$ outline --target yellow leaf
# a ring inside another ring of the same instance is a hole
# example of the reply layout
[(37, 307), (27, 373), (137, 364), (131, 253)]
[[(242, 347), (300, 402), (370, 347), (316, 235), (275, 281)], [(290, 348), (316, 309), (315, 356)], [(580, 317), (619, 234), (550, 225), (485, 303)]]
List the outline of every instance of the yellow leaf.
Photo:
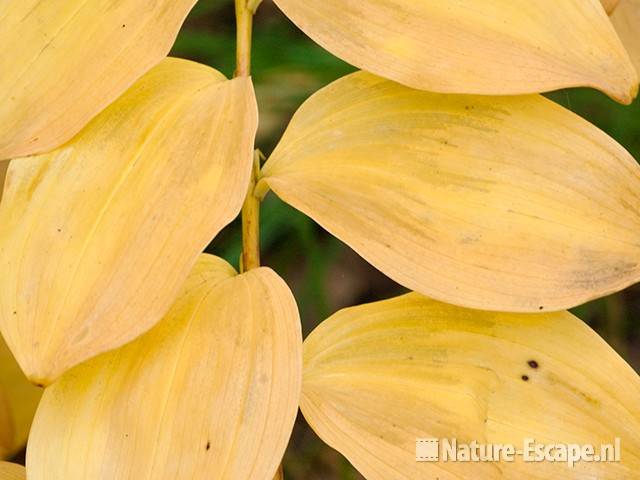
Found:
[(561, 310), (623, 288), (640, 279), (640, 167), (623, 148), (589, 123), (541, 96), (501, 97), (455, 96), (419, 92), (362, 72), (343, 78), (316, 94), (301, 107), (264, 169), (264, 177), (256, 192), (261, 196), (269, 185), (284, 201), (307, 214), (390, 277), (410, 289), (449, 303), (489, 310), (522, 311)]
[(640, 0), (620, 0), (620, 3), (613, 13), (611, 19), (630, 56), (632, 61), (635, 66), (636, 70), (640, 72)]
[(284, 282), (271, 270), (262, 268), (237, 276), (223, 260), (204, 255), (197, 270), (168, 314), (155, 328), (127, 346), (94, 359), (68, 372), (46, 390), (36, 417), (28, 446), (27, 459), (30, 480), (112, 480), (116, 479), (191, 480), (252, 480), (273, 478), (286, 447), (295, 420), (299, 398), (302, 369), (302, 345), (299, 318), (294, 298)]
[(355, 66), (415, 88), (444, 93), (465, 93), (498, 95), (542, 92), (568, 87), (585, 86), (598, 88), (622, 103), (630, 103), (638, 91), (638, 76), (598, 0), (482, 0), (459, 0), (454, 2), (439, 0), (362, 0), (358, 1), (328, 0), (274, 0), (291, 20), (321, 46)]
[(31, 380), (46, 385), (70, 367), (97, 354), (122, 345), (149, 329), (166, 313), (198, 255), (223, 226), (227, 225), (239, 212), (249, 184), (257, 119), (256, 103), (250, 78), (227, 81), (222, 75), (204, 65), (169, 58), (150, 71), (123, 96), (91, 122), (73, 141), (50, 153), (11, 161), (0, 208), (0, 270), (0, 328), (18, 361)]
[(20, 465), (4, 462), (0, 462), (0, 480), (26, 480), (26, 472), (24, 467)]
[(67, 141), (82, 129), (86, 123), (118, 97), (137, 79), (167, 55), (184, 19), (197, 0), (157, 0), (153, 2), (134, 0), (105, 1), (101, 0), (2, 0), (0, 11), (2, 26), (0, 32), (0, 160), (51, 150)]
[[(464, 479), (536, 480), (633, 479), (640, 470), (640, 377), (601, 339), (581, 321), (567, 312), (540, 314), (495, 313), (469, 310), (437, 302), (414, 293), (384, 301), (342, 310), (321, 324), (305, 341), (302, 410), (308, 422), (324, 441), (344, 454), (368, 480), (439, 478), (443, 480)], [(513, 463), (418, 463), (415, 459), (417, 438), (456, 439), (459, 444), (511, 444), (520, 449), (528, 437), (542, 444), (610, 445), (621, 439), (621, 463), (579, 463), (571, 470), (566, 464), (546, 462), (524, 463), (521, 458)]]
[(4, 408), (0, 408), (0, 458), (8, 458), (26, 445), (27, 440), (32, 421), (42, 393), (42, 389), (35, 387), (27, 380), (4, 341), (0, 336), (0, 404), (4, 404)]

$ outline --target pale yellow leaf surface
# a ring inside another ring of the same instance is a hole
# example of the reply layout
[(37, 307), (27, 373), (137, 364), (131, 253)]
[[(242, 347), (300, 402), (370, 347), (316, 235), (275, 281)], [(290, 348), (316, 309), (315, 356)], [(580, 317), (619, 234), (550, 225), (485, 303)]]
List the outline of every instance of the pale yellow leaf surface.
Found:
[(15, 464), (6, 462), (0, 462), (0, 480), (26, 480), (26, 471), (24, 467), (20, 465)]
[(116, 102), (94, 119), (72, 142), (47, 154), (11, 161), (0, 208), (0, 328), (21, 366), (33, 382), (47, 384), (76, 363), (128, 342), (153, 326), (168, 310), (198, 256), (213, 237), (239, 213), (249, 182), (257, 120), (256, 104), (250, 78), (228, 80), (208, 67), (179, 59), (166, 59), (142, 78)]
[(283, 455), (295, 420), (300, 394), (302, 370), (302, 343), (299, 317), (294, 298), (285, 283), (270, 269), (262, 268), (237, 276), (224, 260), (203, 255), (197, 268), (167, 316), (149, 332), (125, 347), (98, 357), (68, 372), (46, 390), (36, 416), (27, 451), (27, 465), (30, 480), (112, 480), (116, 479), (191, 480), (253, 480), (273, 478)]
[(275, 2), (296, 25), (327, 50), (357, 67), (415, 88), (437, 92), (499, 95), (533, 93), (578, 86), (597, 87), (621, 103), (630, 103), (638, 91), (638, 77), (599, 0), (468, 0), (449, 1), (435, 0), (322, 0), (275, 0)]
[[(567, 312), (539, 314), (496, 313), (470, 310), (441, 303), (413, 293), (393, 299), (342, 310), (321, 324), (305, 341), (303, 391), (301, 408), (308, 422), (324, 441), (344, 454), (368, 480), (417, 479), (583, 480), (587, 478), (606, 480), (627, 480), (636, 479), (640, 466), (640, 377), (587, 325)], [(415, 461), (417, 438), (455, 439), (462, 445), (474, 440), (482, 444), (511, 444), (520, 449), (528, 437), (542, 444), (612, 445), (620, 437), (622, 461), (618, 463), (579, 463), (571, 470), (565, 463), (523, 462), (521, 458), (512, 463), (443, 462), (425, 463)]]
[(26, 444), (31, 424), (40, 399), (42, 394), (42, 389), (34, 386), (29, 382), (21, 370), (3, 339), (0, 336), (0, 405), (4, 404), (4, 408), (0, 407), (0, 458), (6, 458), (23, 448)]
[(640, 72), (640, 0), (620, 0), (620, 3), (613, 13), (611, 19), (634, 64), (637, 71)]
[(591, 124), (541, 96), (489, 97), (436, 94), (410, 89), (361, 71), (337, 81), (316, 94), (300, 108), (264, 169), (264, 177), (256, 190), (260, 196), (269, 187), (286, 202), (307, 214), (391, 278), (412, 290), (449, 303), (489, 310), (518, 311), (561, 310), (625, 287), (640, 280), (640, 167), (622, 147)]
[(158, 0), (151, 2), (132, 0), (107, 1), (101, 0), (1, 0), (0, 5), (0, 117), (0, 160), (51, 150), (66, 142), (83, 128), (87, 122), (123, 93), (130, 85), (167, 55), (186, 16), (197, 0)]

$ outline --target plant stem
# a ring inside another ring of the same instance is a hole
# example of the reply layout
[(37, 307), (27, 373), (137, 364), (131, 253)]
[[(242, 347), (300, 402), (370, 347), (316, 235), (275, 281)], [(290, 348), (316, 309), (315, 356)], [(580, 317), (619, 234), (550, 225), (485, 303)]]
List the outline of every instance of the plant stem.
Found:
[(254, 158), (253, 170), (248, 192), (242, 210), (242, 247), (241, 270), (243, 272), (260, 267), (260, 232), (259, 228), (260, 214), (260, 201), (254, 194), (254, 190), (260, 174), (260, 152), (256, 150)]
[(250, 2), (250, 0), (235, 0), (235, 4), (237, 28), (236, 66), (235, 77), (246, 76), (250, 76), (251, 66), (251, 52), (252, 38), (253, 16), (257, 7), (256, 2)]
[[(254, 157), (252, 176), (241, 214), (242, 220), (242, 252), (240, 270), (243, 272), (260, 267), (259, 223), (260, 215), (260, 201), (253, 193), (260, 174), (260, 155), (257, 150)], [(246, 77), (251, 75), (251, 54), (252, 38), (253, 16), (261, 0), (235, 0), (237, 32), (236, 66), (235, 77)]]

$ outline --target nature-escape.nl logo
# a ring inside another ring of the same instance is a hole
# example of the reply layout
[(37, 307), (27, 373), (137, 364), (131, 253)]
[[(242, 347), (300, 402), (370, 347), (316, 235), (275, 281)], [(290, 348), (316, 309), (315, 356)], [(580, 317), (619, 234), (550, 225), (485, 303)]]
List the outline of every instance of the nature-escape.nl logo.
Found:
[(621, 442), (619, 438), (614, 439), (613, 443), (597, 445), (585, 444), (546, 444), (538, 442), (531, 438), (526, 438), (520, 446), (509, 444), (486, 444), (475, 441), (464, 443), (459, 442), (455, 439), (417, 438), (416, 443), (416, 461), (423, 462), (513, 462), (520, 457), (525, 462), (547, 462), (566, 463), (571, 469), (579, 462), (621, 462)]

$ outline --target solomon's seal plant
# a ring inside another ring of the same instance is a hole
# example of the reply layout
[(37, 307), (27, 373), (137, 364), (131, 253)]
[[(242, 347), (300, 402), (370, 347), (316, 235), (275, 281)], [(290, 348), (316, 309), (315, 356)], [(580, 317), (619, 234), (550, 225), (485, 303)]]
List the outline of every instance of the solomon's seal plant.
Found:
[[(590, 123), (538, 94), (567, 87), (592, 87), (627, 105), (637, 95), (640, 60), (640, 2), (636, 0), (459, 0), (274, 0), (286, 15), (319, 44), (362, 70), (324, 87), (304, 103), (266, 163), (254, 147), (258, 115), (250, 74), (252, 20), (261, 0), (237, 0), (237, 69), (233, 80), (204, 65), (166, 56), (194, 0), (4, 0), (0, 8), (0, 328), (5, 343), (0, 345), (0, 457), (8, 458), (27, 443), (27, 468), (0, 462), (0, 479), (59, 480), (269, 480), (282, 475), (280, 465), (299, 407), (318, 436), (345, 455), (367, 479), (640, 479), (640, 378), (604, 341), (566, 309), (622, 289), (640, 280), (640, 167), (624, 148)], [(261, 200), (270, 192), (311, 217), (412, 294), (346, 309), (323, 322), (303, 344), (296, 301), (284, 281), (271, 269), (260, 266), (259, 217)], [(613, 463), (582, 463), (572, 468), (558, 463), (416, 463), (415, 440), (421, 437), (520, 445), (525, 437), (556, 444), (603, 444), (620, 438), (621, 460)], [(241, 211), (244, 243), (238, 271), (224, 260), (200, 252)]]

